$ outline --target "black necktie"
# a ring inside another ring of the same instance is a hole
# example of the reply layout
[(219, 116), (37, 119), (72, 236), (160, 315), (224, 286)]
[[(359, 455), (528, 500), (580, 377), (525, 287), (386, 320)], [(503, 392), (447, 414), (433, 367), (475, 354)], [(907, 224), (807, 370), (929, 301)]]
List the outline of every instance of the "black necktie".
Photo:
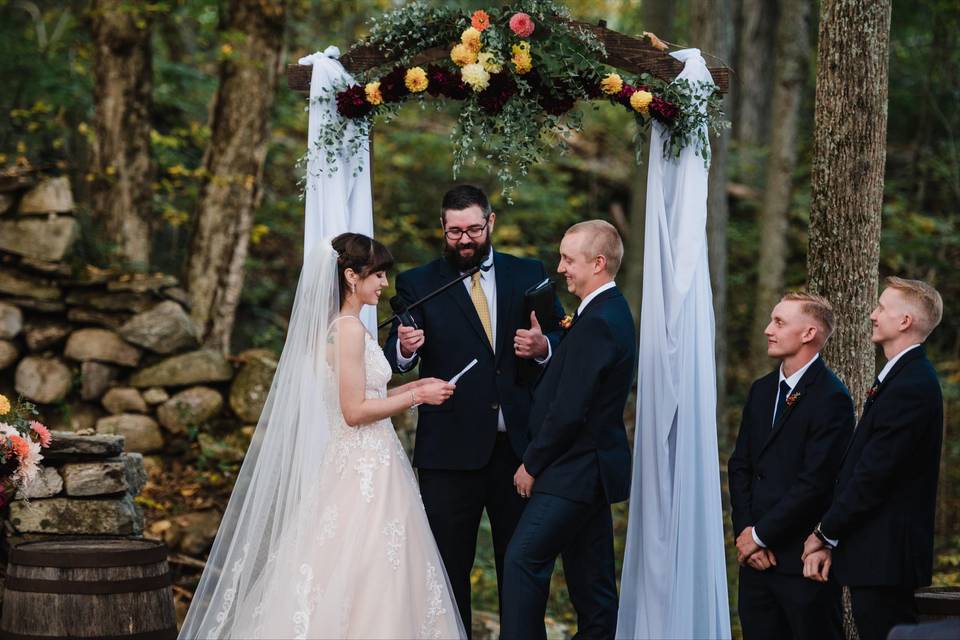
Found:
[(780, 382), (779, 391), (775, 412), (774, 421), (774, 427), (777, 424), (786, 407), (787, 399), (788, 395), (790, 394), (791, 388), (784, 379)]
[(579, 317), (579, 308), (574, 314), (571, 321), (571, 326), (576, 322)]

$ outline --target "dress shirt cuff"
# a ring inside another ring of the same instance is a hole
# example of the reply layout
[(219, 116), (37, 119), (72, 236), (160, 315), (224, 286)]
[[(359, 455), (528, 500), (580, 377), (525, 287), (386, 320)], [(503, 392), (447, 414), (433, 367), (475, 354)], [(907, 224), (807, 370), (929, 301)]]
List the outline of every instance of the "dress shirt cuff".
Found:
[(535, 361), (537, 364), (542, 365), (546, 364), (551, 359), (552, 355), (552, 346), (549, 339), (547, 339), (548, 353), (544, 358), (536, 358)]
[(767, 546), (761, 539), (758, 535), (755, 527), (753, 527), (751, 531), (752, 538), (757, 545), (763, 548), (767, 548)]
[(401, 372), (407, 372), (413, 363), (417, 359), (417, 355), (415, 352), (409, 359), (402, 354), (399, 338), (396, 343), (397, 357), (397, 365)]

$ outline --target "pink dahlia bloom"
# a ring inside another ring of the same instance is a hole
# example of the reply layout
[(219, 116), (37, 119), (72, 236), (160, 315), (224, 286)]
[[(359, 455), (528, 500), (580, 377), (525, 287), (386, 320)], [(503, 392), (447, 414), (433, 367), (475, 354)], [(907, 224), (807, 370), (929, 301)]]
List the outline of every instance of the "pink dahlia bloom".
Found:
[(508, 23), (510, 28), (518, 37), (526, 38), (530, 36), (534, 31), (535, 26), (531, 18), (527, 13), (519, 12), (513, 15)]

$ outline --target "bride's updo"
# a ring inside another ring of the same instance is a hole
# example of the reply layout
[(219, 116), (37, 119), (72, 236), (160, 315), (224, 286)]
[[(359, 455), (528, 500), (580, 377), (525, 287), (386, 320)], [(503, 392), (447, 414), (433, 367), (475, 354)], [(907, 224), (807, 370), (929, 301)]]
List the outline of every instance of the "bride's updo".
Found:
[(394, 264), (393, 257), (385, 245), (374, 239), (362, 234), (348, 232), (335, 237), (330, 243), (338, 255), (338, 271), (340, 304), (342, 305), (350, 286), (345, 277), (345, 269), (351, 269), (361, 277), (365, 278), (374, 273), (391, 269)]

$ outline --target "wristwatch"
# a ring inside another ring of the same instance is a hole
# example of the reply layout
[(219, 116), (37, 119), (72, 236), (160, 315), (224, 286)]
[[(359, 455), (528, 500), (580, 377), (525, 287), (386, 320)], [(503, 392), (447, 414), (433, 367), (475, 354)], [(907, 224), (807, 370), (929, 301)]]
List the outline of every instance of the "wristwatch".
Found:
[(816, 537), (820, 540), (827, 549), (832, 550), (835, 548), (835, 545), (829, 541), (823, 533), (821, 529), (821, 525), (819, 522), (813, 532)]

